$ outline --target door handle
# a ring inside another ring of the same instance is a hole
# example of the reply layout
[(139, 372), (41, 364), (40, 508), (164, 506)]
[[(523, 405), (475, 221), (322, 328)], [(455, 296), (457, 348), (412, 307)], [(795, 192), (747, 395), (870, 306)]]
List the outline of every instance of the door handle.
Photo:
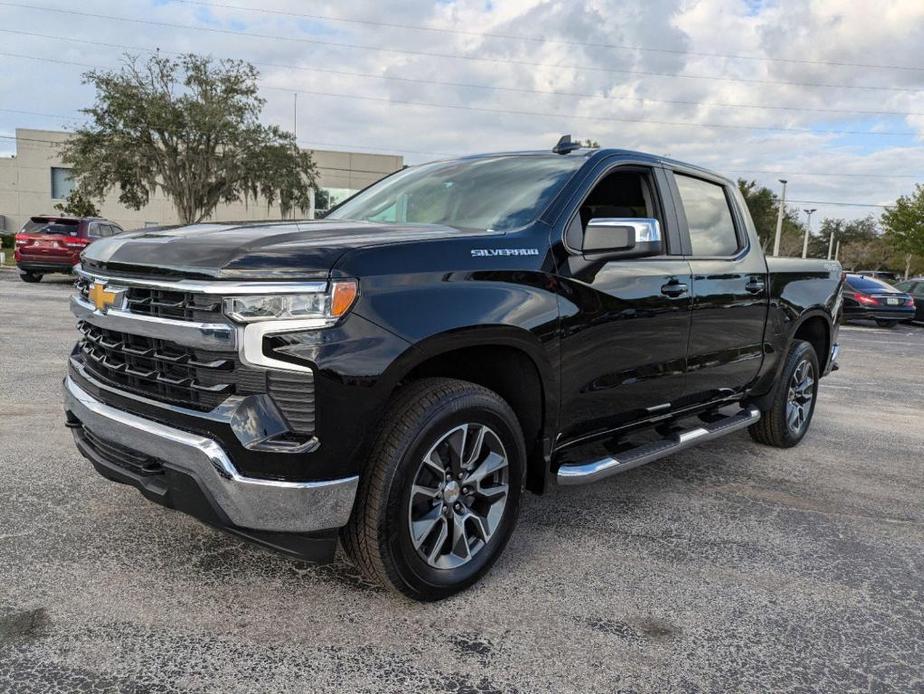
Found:
[(750, 293), (755, 294), (763, 292), (765, 288), (765, 282), (761, 279), (757, 278), (753, 278), (745, 285), (745, 289)]
[(687, 292), (688, 288), (687, 284), (673, 280), (661, 286), (661, 293), (672, 298), (678, 297)]

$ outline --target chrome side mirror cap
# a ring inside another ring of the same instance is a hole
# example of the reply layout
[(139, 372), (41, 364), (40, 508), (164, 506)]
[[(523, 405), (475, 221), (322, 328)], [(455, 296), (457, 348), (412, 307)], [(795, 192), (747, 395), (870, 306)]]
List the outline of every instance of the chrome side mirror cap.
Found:
[(593, 218), (589, 222), (584, 233), (582, 252), (586, 255), (604, 254), (615, 258), (624, 257), (643, 257), (660, 255), (663, 251), (662, 237), (659, 222), (653, 218)]

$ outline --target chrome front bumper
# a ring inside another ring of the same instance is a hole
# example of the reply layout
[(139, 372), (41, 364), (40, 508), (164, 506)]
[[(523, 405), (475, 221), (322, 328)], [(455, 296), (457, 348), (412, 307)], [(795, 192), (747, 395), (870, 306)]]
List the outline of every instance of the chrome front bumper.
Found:
[(304, 533), (341, 527), (348, 522), (358, 485), (358, 476), (326, 481), (287, 482), (243, 477), (236, 469), (223, 448), (214, 440), (161, 424), (112, 407), (98, 400), (84, 390), (68, 376), (65, 381), (65, 408), (87, 429), (99, 438), (163, 461), (164, 465), (190, 476), (237, 528), (275, 532)]

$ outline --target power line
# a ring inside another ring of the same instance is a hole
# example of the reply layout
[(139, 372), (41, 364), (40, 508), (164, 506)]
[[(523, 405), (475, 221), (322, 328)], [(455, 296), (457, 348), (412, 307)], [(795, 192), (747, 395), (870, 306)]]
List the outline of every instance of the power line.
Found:
[(650, 119), (633, 119), (608, 116), (589, 116), (564, 113), (502, 109), (453, 104), (445, 104), (352, 94), (333, 93), (309, 90), (297, 90), (289, 88), (263, 85), (264, 89), (278, 90), (316, 96), (373, 101), (396, 105), (418, 106), (511, 115), (549, 117), (600, 122), (614, 122), (641, 125), (661, 125), (673, 127), (690, 127), (744, 130), (754, 130), (776, 132), (796, 132), (816, 134), (895, 136), (916, 136), (915, 131), (862, 131), (789, 127), (699, 123)]
[[(437, 108), (509, 115), (562, 118), (570, 120), (582, 120), (598, 122), (614, 122), (641, 125), (660, 125), (672, 127), (696, 127), (710, 129), (752, 130), (772, 132), (796, 132), (812, 134), (879, 136), (916, 136), (915, 131), (869, 131), (794, 127), (685, 122), (645, 118), (641, 119), (621, 118), (613, 116), (592, 116), (555, 112), (529, 111), (454, 104), (442, 104), (422, 101), (404, 100), (355, 94), (334, 93), (274, 86), (262, 84), (263, 89), (274, 90), (316, 96), (370, 101), (392, 105), (419, 106), (430, 108)], [(42, 60), (66, 64), (72, 62), (56, 59), (38, 58)], [(73, 63), (81, 66), (89, 67), (82, 63)]]
[[(254, 66), (353, 77), (367, 78), (415, 84), (422, 84), (541, 95), (599, 99), (611, 101), (631, 101), (641, 103), (657, 103), (719, 108), (736, 108), (780, 111), (883, 116), (924, 116), (924, 112), (821, 108), (681, 100), (661, 99), (650, 97), (616, 96), (583, 92), (532, 89), (528, 88), (435, 80), (303, 66), (287, 64), (254, 62)], [(181, 55), (185, 52), (95, 41), (93, 45), (132, 51)], [(0, 32), (46, 39), (84, 43), (85, 39), (5, 29), (0, 28)], [(50, 59), (14, 53), (0, 53), (7, 56), (55, 62)]]
[[(800, 204), (811, 204), (835, 206), (868, 207), (886, 209), (891, 206), (879, 204), (835, 201), (800, 200), (788, 200), (787, 203)], [(45, 140), (34, 138), (27, 138), (4, 135), (0, 135), (0, 139), (5, 139), (38, 143), (42, 143), (61, 146), (61, 141)], [(384, 175), (383, 172), (367, 170), (338, 168), (336, 167), (321, 167), (326, 170), (345, 171), (356, 173), (366, 173)], [(354, 143), (353, 147), (360, 146)]]
[(919, 179), (924, 178), (924, 173), (920, 174), (877, 174), (855, 173), (833, 172), (815, 172), (803, 171), (796, 173), (772, 170), (748, 169), (722, 169), (729, 173), (756, 173), (773, 175), (778, 176), (809, 176), (832, 177), (880, 178), (904, 178)]
[(329, 15), (310, 14), (216, 2), (208, 2), (201, 0), (172, 0), (176, 3), (276, 15), (341, 23), (451, 34), (481, 38), (491, 38), (537, 42), (558, 45), (627, 50), (654, 53), (741, 60), (797, 64), (868, 68), (913, 71), (924, 71), (923, 67), (900, 65), (890, 65), (824, 60), (816, 60), (718, 53), (662, 48), (656, 48), (634, 45), (562, 40), (530, 35), (469, 31), (458, 29), (386, 22), (363, 19), (336, 17)]
[[(792, 177), (805, 176), (883, 178), (910, 178), (915, 179), (921, 177), (913, 174), (860, 174), (829, 172), (788, 172), (764, 170), (733, 170), (724, 169), (729, 173), (749, 172), (754, 173), (766, 173), (776, 175), (786, 175)], [(364, 150), (378, 150), (388, 152), (427, 154), (455, 157), (464, 156), (458, 153), (441, 152), (436, 151), (383, 148), (355, 142), (349, 143), (338, 143), (298, 140), (298, 144), (310, 147), (329, 147), (360, 148)], [(61, 141), (3, 135), (0, 135), (0, 139), (6, 139), (61, 146)], [(792, 203), (871, 206), (885, 207), (881, 205), (869, 205), (857, 203), (843, 203), (812, 201), (787, 200)], [(65, 117), (60, 114), (37, 114), (33, 115), (43, 115), (53, 117)], [(9, 109), (0, 109), (0, 112), (19, 112)], [(379, 173), (370, 171), (365, 173)]]
[(366, 50), (397, 54), (527, 66), (532, 67), (546, 67), (560, 70), (568, 69), (617, 74), (629, 74), (656, 77), (711, 80), (716, 81), (826, 88), (903, 92), (916, 93), (919, 89), (880, 86), (798, 82), (706, 75), (677, 74), (635, 70), (625, 70), (583, 65), (561, 65), (510, 59), (493, 58), (478, 56), (381, 47), (330, 41), (320, 39), (240, 31), (151, 20), (147, 20), (18, 3), (2, 1), (0, 5), (11, 7), (138, 24), (259, 39), (264, 39), (360, 50)]
[[(456, 153), (414, 150), (368, 146), (358, 143), (335, 143), (304, 140), (298, 139), (297, 144), (310, 148), (335, 147), (343, 147), (349, 151), (356, 148), (367, 150), (379, 151), (385, 153), (400, 153), (423, 154), (455, 157), (462, 156)], [(0, 135), (0, 139), (12, 140), (19, 144), (24, 142), (29, 144), (19, 146), (31, 146), (47, 148), (55, 146), (59, 147), (64, 144), (64, 140), (52, 140), (11, 135)], [(384, 172), (359, 169), (349, 169), (325, 166), (324, 170), (349, 171), (363, 173), (382, 173)], [(0, 112), (20, 112), (9, 109), (0, 109)], [(57, 117), (57, 114), (41, 114), (35, 113), (32, 115), (45, 115)]]
[(787, 203), (804, 204), (813, 204), (835, 206), (869, 207), (886, 209), (892, 206), (887, 205), (866, 203), (843, 202), (837, 201), (824, 201), (802, 200), (788, 200)]

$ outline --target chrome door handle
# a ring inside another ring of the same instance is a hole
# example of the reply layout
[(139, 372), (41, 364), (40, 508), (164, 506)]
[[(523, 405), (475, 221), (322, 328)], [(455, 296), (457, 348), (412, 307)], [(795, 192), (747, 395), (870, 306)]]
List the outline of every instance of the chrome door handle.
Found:
[(750, 293), (755, 294), (763, 292), (765, 288), (765, 282), (761, 279), (753, 278), (745, 285), (745, 289)]
[(687, 284), (675, 281), (671, 281), (661, 286), (661, 293), (672, 298), (678, 297), (687, 292), (688, 288)]

